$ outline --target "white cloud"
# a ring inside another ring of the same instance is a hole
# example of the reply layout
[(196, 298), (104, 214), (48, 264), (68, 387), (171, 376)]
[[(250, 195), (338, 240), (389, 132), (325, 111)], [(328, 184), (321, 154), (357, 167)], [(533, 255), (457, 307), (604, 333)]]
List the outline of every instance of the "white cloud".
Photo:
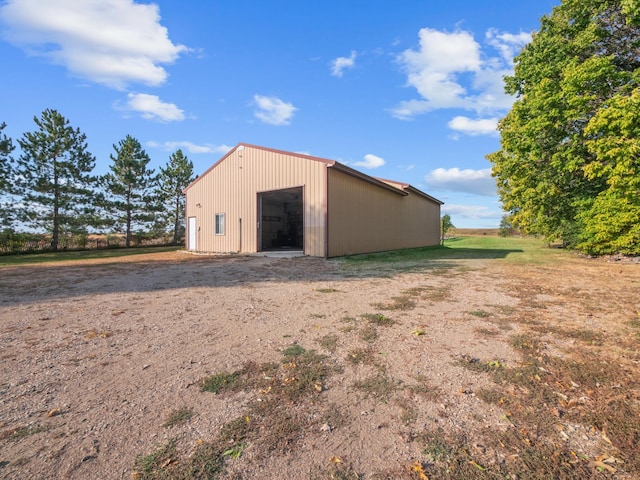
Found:
[(496, 196), (496, 186), (494, 178), (491, 175), (491, 169), (483, 169), (479, 170), (452, 168), (449, 169), (439, 168), (432, 171), (425, 176), (425, 180), (431, 190), (440, 191), (450, 191), (461, 192), (484, 196)]
[(514, 97), (507, 95), (504, 91), (504, 76), (513, 74), (512, 70), (508, 69), (502, 69), (497, 66), (494, 68), (486, 68), (477, 73), (474, 77), (473, 82), (473, 87), (478, 93), (473, 99), (473, 109), (477, 112), (489, 112), (493, 113), (497, 112), (506, 113), (511, 107), (514, 101)]
[(505, 32), (500, 33), (497, 29), (490, 29), (486, 32), (486, 36), (488, 43), (498, 50), (505, 61), (510, 63), (514, 57), (526, 44), (531, 42), (532, 38), (532, 34), (521, 32), (518, 34), (513, 34)]
[(146, 94), (137, 94), (129, 93), (127, 96), (128, 100), (126, 109), (132, 111), (140, 113), (143, 118), (165, 122), (174, 121), (180, 121), (185, 119), (184, 111), (180, 109), (174, 104), (161, 101), (158, 96)]
[(419, 100), (411, 99), (413, 100), (403, 101), (391, 110), (392, 116), (402, 120), (410, 120), (414, 117), (420, 114), (425, 113), (433, 109), (428, 101), (424, 100)]
[(294, 113), (298, 109), (290, 103), (287, 103), (276, 97), (272, 97), (259, 95), (255, 94), (254, 99), (255, 105), (257, 109), (254, 113), (255, 117), (268, 124), (279, 126), (282, 125), (289, 125)]
[(503, 76), (511, 73), (513, 55), (531, 38), (528, 34), (519, 34), (499, 33), (495, 30), (490, 30), (486, 35), (487, 43), (497, 49), (501, 56), (491, 57), (483, 56), (482, 47), (468, 31), (457, 31), (452, 33), (423, 27), (419, 32), (419, 45), (417, 49), (408, 49), (398, 56), (398, 60), (407, 76), (407, 85), (416, 89), (419, 98), (402, 101), (391, 110), (391, 115), (398, 119), (409, 120), (420, 114), (439, 109), (458, 109), (474, 111), (479, 114), (503, 112), (509, 109), (514, 99), (504, 94)]
[(448, 127), (453, 130), (474, 136), (481, 135), (497, 135), (498, 133), (496, 129), (499, 120), (498, 118), (476, 119), (475, 120), (464, 116), (456, 116), (448, 123)]
[(461, 217), (466, 220), (465, 224), (477, 225), (479, 220), (495, 219), (495, 220), (499, 221), (505, 213), (498, 208), (493, 209), (487, 206), (475, 205), (449, 204), (445, 203), (442, 207), (442, 214), (449, 214), (451, 217), (454, 225), (459, 225), (456, 219)]
[(350, 57), (339, 57), (333, 60), (332, 64), (331, 75), (338, 77), (342, 77), (344, 70), (348, 68), (353, 68), (355, 65), (356, 54), (357, 55), (356, 51), (351, 51)]
[(362, 168), (373, 169), (378, 168), (385, 165), (385, 160), (378, 156), (371, 154), (366, 154), (363, 161), (355, 162), (354, 165)]
[(181, 149), (191, 154), (197, 154), (214, 153), (225, 154), (233, 147), (223, 144), (218, 146), (210, 144), (198, 145), (188, 141), (168, 141), (160, 143), (154, 141), (150, 141), (145, 144), (151, 148), (159, 148), (163, 150), (172, 152), (178, 149)]
[(405, 119), (417, 114), (441, 108), (464, 108), (466, 91), (457, 78), (457, 74), (468, 72), (478, 72), (481, 66), (480, 46), (469, 32), (460, 31), (452, 33), (444, 32), (428, 28), (424, 28), (419, 31), (420, 46), (418, 50), (407, 49), (397, 58), (407, 74), (407, 84), (415, 88), (422, 98), (418, 102), (414, 101), (404, 102), (392, 112), (395, 117)]
[(5, 39), (12, 43), (25, 49), (29, 54), (44, 57), (67, 68), (73, 75), (114, 88), (123, 89), (128, 83), (140, 83), (156, 86), (165, 82), (168, 72), (160, 65), (173, 63), (181, 53), (189, 50), (186, 46), (173, 43), (169, 38), (167, 29), (160, 24), (159, 7), (155, 4), (142, 4), (129, 0), (7, 0), (0, 8), (0, 20), (5, 26)]

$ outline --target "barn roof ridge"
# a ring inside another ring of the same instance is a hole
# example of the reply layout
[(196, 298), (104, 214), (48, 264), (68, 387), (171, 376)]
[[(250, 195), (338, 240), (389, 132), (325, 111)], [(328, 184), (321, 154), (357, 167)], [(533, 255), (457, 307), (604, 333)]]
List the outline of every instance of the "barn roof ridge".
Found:
[(443, 202), (427, 194), (407, 183), (374, 177), (346, 165), (337, 161), (307, 154), (283, 150), (251, 144), (243, 142), (239, 142), (222, 157), (192, 182), (182, 190), (185, 192), (233, 153), (240, 149), (251, 148), (280, 154), (292, 156), (323, 163), (330, 167), (349, 175), (358, 178), (395, 193), (405, 196), (412, 192), (443, 205)]

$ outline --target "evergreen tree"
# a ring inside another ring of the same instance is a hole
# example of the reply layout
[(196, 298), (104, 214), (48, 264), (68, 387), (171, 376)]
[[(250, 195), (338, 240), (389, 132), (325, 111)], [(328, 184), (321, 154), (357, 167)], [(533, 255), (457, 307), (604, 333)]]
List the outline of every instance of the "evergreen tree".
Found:
[(116, 155), (109, 155), (113, 163), (110, 167), (111, 172), (103, 176), (102, 180), (107, 196), (107, 207), (110, 211), (114, 222), (119, 228), (123, 228), (125, 233), (125, 246), (130, 247), (134, 227), (144, 230), (148, 228), (154, 220), (157, 209), (157, 200), (153, 195), (156, 184), (156, 177), (153, 169), (147, 169), (150, 158), (137, 139), (128, 135), (117, 145), (113, 145)]
[(163, 205), (165, 214), (161, 216), (165, 227), (171, 224), (173, 231), (173, 244), (177, 244), (179, 239), (184, 234), (185, 210), (185, 198), (182, 190), (194, 180), (193, 169), (193, 163), (183, 154), (182, 150), (179, 149), (171, 155), (165, 168), (160, 168), (158, 179), (157, 195)]
[(0, 194), (8, 191), (11, 179), (11, 161), (10, 154), (15, 148), (11, 139), (1, 132), (6, 128), (6, 123), (0, 123)]
[(4, 122), (0, 124), (0, 225), (3, 230), (11, 226), (11, 217), (12, 207), (9, 201), (9, 195), (12, 178), (12, 161), (10, 154), (15, 148), (11, 139), (4, 134), (2, 132), (6, 126)]
[(13, 191), (20, 200), (19, 219), (34, 228), (42, 229), (51, 234), (51, 250), (58, 250), (60, 236), (69, 233), (86, 232), (88, 219), (92, 213), (96, 179), (91, 173), (95, 165), (95, 158), (87, 150), (86, 135), (71, 127), (68, 120), (55, 110), (47, 109), (42, 114), (41, 118), (33, 117), (38, 129), (24, 134), (22, 139), (18, 141), (23, 154), (17, 159), (13, 174), (14, 182)]
[[(637, 26), (638, 4), (631, 0), (563, 0), (548, 17), (542, 17), (540, 31), (533, 35), (533, 41), (516, 57), (514, 75), (506, 78), (506, 91), (518, 97), (510, 112), (500, 123), (501, 150), (489, 155), (503, 205), (515, 224), (525, 232), (544, 235), (549, 241), (560, 239), (567, 245), (591, 249), (589, 238), (605, 231), (597, 223), (615, 224), (615, 228), (606, 228), (608, 238), (600, 238), (597, 249), (602, 252), (616, 250), (616, 236), (629, 232), (629, 219), (622, 218), (633, 214), (637, 206), (628, 203), (633, 188), (631, 180), (640, 174), (637, 161), (626, 162), (626, 172), (620, 179), (629, 183), (628, 192), (614, 191), (620, 184), (613, 177), (615, 169), (608, 168), (612, 161), (619, 164), (631, 152), (617, 147), (632, 139), (634, 127), (622, 127), (621, 122), (638, 123), (633, 99), (640, 85), (640, 31)], [(605, 119), (613, 120), (615, 115), (618, 127), (608, 127)], [(622, 243), (630, 246), (635, 241), (628, 239)]]

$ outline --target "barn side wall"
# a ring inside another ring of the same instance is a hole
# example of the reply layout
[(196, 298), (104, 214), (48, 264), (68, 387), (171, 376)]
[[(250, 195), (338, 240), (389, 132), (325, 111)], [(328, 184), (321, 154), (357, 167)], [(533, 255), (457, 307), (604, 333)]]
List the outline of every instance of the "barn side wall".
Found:
[(331, 257), (434, 245), (438, 245), (440, 240), (440, 204), (414, 193), (404, 196), (381, 188), (335, 169), (328, 168), (328, 256)]
[[(311, 256), (325, 256), (326, 182), (327, 164), (281, 153), (247, 146), (233, 151), (189, 187), (186, 192), (186, 217), (196, 217), (197, 229), (196, 252), (231, 252), (254, 253), (258, 251), (258, 193), (268, 191), (303, 186), (304, 206), (304, 253)], [(225, 213), (225, 235), (214, 235), (214, 219), (216, 213)], [(189, 246), (189, 237), (185, 243)]]

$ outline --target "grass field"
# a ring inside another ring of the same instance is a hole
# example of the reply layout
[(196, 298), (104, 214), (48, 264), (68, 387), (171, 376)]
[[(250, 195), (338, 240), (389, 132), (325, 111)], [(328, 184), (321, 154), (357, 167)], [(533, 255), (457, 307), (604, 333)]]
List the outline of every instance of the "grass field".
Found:
[(38, 253), (0, 256), (0, 267), (40, 264), (46, 263), (91, 260), (114, 259), (131, 256), (174, 251), (180, 249), (181, 247), (170, 246), (172, 247), (147, 247), (125, 248), (98, 250)]

